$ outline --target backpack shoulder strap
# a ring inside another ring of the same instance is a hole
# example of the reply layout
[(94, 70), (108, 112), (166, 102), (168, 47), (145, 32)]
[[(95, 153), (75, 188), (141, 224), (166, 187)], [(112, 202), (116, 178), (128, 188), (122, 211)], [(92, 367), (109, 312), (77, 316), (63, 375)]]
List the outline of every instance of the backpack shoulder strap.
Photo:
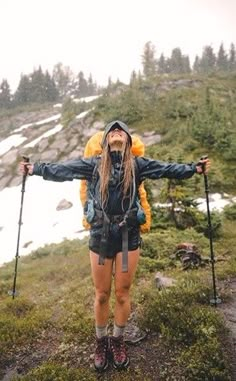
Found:
[(96, 156), (96, 161), (92, 174), (91, 182), (89, 187), (88, 188), (90, 194), (92, 191), (92, 195), (94, 195), (94, 193), (96, 185), (98, 178), (98, 168), (100, 164), (101, 156)]

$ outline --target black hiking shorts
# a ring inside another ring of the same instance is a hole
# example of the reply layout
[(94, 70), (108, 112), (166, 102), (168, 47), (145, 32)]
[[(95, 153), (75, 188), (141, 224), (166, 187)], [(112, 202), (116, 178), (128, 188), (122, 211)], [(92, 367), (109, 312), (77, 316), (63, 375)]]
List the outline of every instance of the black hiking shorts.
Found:
[[(106, 258), (114, 258), (118, 252), (122, 252), (122, 236), (121, 229), (117, 228), (117, 225), (113, 224), (115, 225), (111, 225), (110, 230), (108, 236), (106, 248)], [(135, 250), (141, 246), (141, 242), (140, 231), (139, 226), (129, 226), (128, 229), (128, 250), (131, 251)], [(100, 254), (101, 233), (102, 227), (98, 228), (92, 228), (90, 232), (89, 247), (90, 250), (98, 254)]]

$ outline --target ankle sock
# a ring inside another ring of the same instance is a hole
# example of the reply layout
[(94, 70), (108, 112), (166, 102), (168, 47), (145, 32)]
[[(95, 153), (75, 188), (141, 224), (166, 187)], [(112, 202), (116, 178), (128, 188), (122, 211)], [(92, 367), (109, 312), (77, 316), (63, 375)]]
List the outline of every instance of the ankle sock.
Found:
[(115, 323), (114, 322), (113, 332), (113, 336), (116, 337), (122, 336), (124, 335), (125, 327), (126, 326), (120, 326)]
[(96, 331), (96, 335), (98, 339), (103, 338), (101, 337), (107, 336), (107, 325), (105, 326), (97, 326), (95, 327)]

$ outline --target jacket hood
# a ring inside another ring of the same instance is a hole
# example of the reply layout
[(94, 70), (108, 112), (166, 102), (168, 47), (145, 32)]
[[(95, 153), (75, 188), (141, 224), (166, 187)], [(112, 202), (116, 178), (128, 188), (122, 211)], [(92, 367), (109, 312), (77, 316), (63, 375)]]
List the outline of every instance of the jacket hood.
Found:
[(131, 135), (129, 131), (128, 126), (123, 122), (118, 120), (114, 120), (116, 121), (113, 121), (108, 124), (107, 125), (105, 129), (101, 143), (102, 148), (103, 147), (106, 139), (109, 132), (117, 128), (121, 129), (128, 135), (130, 146), (132, 146), (132, 140)]

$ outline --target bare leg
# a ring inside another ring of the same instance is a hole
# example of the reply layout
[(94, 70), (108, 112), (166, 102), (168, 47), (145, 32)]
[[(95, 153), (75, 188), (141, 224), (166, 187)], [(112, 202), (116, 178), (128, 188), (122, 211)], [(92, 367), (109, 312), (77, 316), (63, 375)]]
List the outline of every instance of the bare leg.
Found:
[(95, 252), (90, 251), (91, 272), (95, 288), (95, 301), (94, 306), (96, 326), (103, 327), (107, 325), (109, 316), (109, 299), (111, 290), (112, 272), (112, 263), (113, 263), (112, 259), (105, 259), (105, 265), (99, 265), (98, 262), (99, 257)]
[(122, 253), (117, 253), (115, 261), (115, 293), (116, 297), (115, 310), (114, 314), (115, 316), (115, 324), (121, 327), (125, 326), (127, 321), (130, 314), (130, 296), (129, 294), (133, 279), (135, 275), (139, 259), (140, 250), (139, 248), (133, 251), (129, 251), (128, 256), (128, 272), (126, 273), (122, 272)]

